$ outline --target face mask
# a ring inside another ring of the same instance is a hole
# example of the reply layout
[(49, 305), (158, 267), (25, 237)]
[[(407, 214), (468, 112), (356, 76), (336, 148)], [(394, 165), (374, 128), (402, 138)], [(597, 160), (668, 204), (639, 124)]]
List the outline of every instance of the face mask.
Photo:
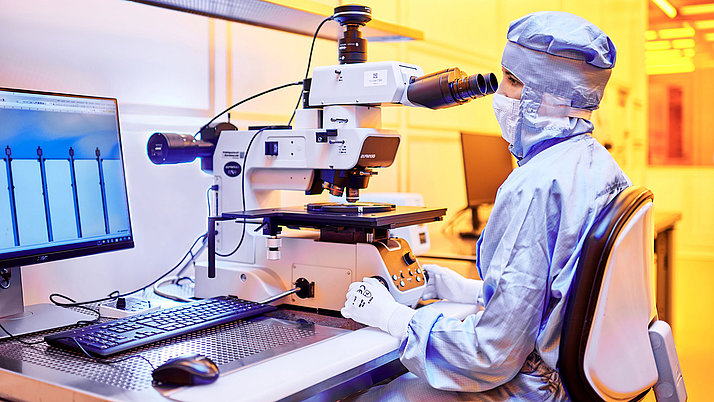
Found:
[(493, 108), (498, 122), (502, 132), (502, 136), (509, 144), (513, 145), (516, 137), (516, 128), (519, 115), (519, 108), (520, 100), (507, 97), (496, 92), (493, 96)]

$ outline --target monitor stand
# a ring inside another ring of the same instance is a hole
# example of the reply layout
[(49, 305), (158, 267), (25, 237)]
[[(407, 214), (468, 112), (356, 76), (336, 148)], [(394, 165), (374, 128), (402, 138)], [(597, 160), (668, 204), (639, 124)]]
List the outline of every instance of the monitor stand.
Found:
[(481, 222), (478, 211), (479, 207), (478, 205), (470, 206), (472, 217), (472, 230), (459, 232), (460, 237), (466, 240), (478, 240), (485, 224), (485, 222)]
[[(20, 266), (11, 268), (0, 268), (0, 324), (13, 335), (22, 335), (75, 324), (80, 321), (92, 320), (94, 317), (65, 308), (49, 304), (38, 304), (24, 307)], [(8, 334), (0, 328), (0, 339), (9, 338)]]

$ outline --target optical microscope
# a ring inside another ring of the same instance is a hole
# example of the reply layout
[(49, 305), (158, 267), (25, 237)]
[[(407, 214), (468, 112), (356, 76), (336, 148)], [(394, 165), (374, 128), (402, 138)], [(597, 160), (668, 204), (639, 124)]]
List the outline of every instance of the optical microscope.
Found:
[[(442, 208), (402, 207), (386, 204), (359, 202), (359, 190), (366, 188), (376, 169), (388, 167), (394, 162), (400, 142), (399, 133), (381, 128), (381, 106), (391, 104), (437, 109), (458, 105), (494, 92), (499, 84), (493, 74), (467, 76), (456, 67), (426, 75), (419, 66), (395, 61), (366, 62), (366, 40), (361, 37), (360, 28), (370, 21), (371, 9), (363, 6), (339, 6), (332, 18), (345, 28), (344, 36), (339, 42), (339, 65), (315, 67), (312, 78), (303, 81), (303, 109), (296, 110), (294, 126), (251, 127), (247, 130), (238, 130), (230, 123), (219, 123), (203, 127), (200, 140), (191, 135), (156, 133), (148, 140), (147, 151), (150, 159), (157, 164), (189, 162), (200, 156), (203, 170), (213, 174), (217, 196), (216, 215), (209, 217), (209, 260), (197, 266), (195, 295), (202, 298), (228, 294), (255, 301), (269, 301), (273, 295), (292, 295), (280, 303), (336, 311), (341, 308), (350, 283), (366, 277), (376, 277), (385, 285), (398, 302), (414, 307), (423, 292), (427, 278), (407, 242), (390, 236), (390, 229), (441, 220), (446, 210)], [(346, 195), (346, 204), (316, 203), (295, 207), (281, 207), (280, 190), (304, 191), (308, 195), (320, 194), (325, 190), (336, 196)]]

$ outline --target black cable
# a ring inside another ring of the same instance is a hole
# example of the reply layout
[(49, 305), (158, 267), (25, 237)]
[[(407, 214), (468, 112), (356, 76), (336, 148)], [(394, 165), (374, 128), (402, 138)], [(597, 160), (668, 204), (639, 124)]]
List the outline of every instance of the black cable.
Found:
[[(96, 319), (90, 320), (81, 320), (75, 323), (78, 325), (88, 325), (93, 324), (98, 322), (102, 317), (99, 311), (82, 305), (78, 305), (74, 307), (77, 308), (90, 311), (92, 313), (97, 315)], [(72, 303), (76, 303), (76, 301), (67, 296), (58, 294), (58, 297), (61, 297), (71, 302)], [(117, 291), (112, 291), (107, 297), (112, 297), (116, 293), (120, 293)]]
[[(217, 252), (215, 254), (222, 257), (228, 257), (236, 253), (241, 246), (245, 236), (247, 220), (243, 217), (243, 223), (241, 235), (240, 239), (237, 245), (234, 250), (227, 254), (221, 254)], [(245, 178), (248, 166), (244, 166), (243, 173), (241, 179), (242, 208), (244, 213), (246, 211), (245, 190)], [(247, 165), (248, 157), (251, 146), (256, 137), (267, 128), (262, 128), (255, 132), (250, 141), (246, 149), (244, 161), (246, 161), (243, 165)]]
[(32, 342), (28, 342), (21, 339), (17, 336), (10, 333), (5, 327), (0, 324), (0, 329), (8, 335), (11, 340), (19, 342), (24, 345), (33, 346), (39, 344), (46, 342), (43, 340)]
[(212, 123), (223, 114), (240, 105), (251, 100), (269, 93), (277, 90), (292, 86), (298, 85), (302, 85), (304, 83), (301, 81), (285, 84), (281, 85), (256, 94), (237, 102), (212, 118), (209, 122), (202, 126), (200, 130), (193, 136), (195, 137), (199, 135), (202, 129), (208, 126)]
[[(135, 358), (140, 358), (146, 361), (152, 368), (152, 371), (155, 367), (148, 359), (143, 356), (139, 355), (133, 355), (125, 357), (120, 359), (114, 360), (103, 360), (95, 357), (88, 353), (80, 343), (73, 337), (68, 337), (65, 339), (72, 339), (86, 356), (98, 363), (111, 365), (112, 364), (118, 363)], [(38, 341), (30, 342), (25, 341), (16, 336), (12, 334), (5, 328), (0, 324), (0, 328), (9, 336), (10, 340), (18, 342), (24, 345), (34, 347), (40, 344), (47, 343), (44, 339)], [(58, 339), (64, 339), (63, 337)]]
[[(317, 28), (313, 36), (310, 50), (308, 62), (305, 75), (303, 81), (304, 82), (308, 77), (312, 57), (316, 38), (322, 26), (328, 21), (333, 20), (334, 16), (329, 16), (320, 23)], [(287, 125), (291, 125), (303, 95), (303, 91), (300, 91), (299, 97), (295, 107), (292, 115)]]
[[(181, 269), (176, 273), (175, 277), (177, 278), (181, 277), (191, 264), (196, 258), (203, 250), (203, 249), (206, 245), (207, 241), (207, 237), (204, 237), (199, 248), (198, 249), (195, 253), (191, 252), (191, 258), (187, 261), (186, 261)], [(176, 281), (172, 282), (176, 284)], [(195, 263), (194, 266), (195, 268)]]
[[(88, 325), (98, 323), (102, 317), (99, 311), (90, 308), (85, 306), (77, 305), (76, 308), (87, 310), (97, 315), (97, 317), (93, 320), (81, 320), (76, 322), (75, 325)], [(10, 339), (21, 343), (22, 344), (30, 346), (40, 344), (46, 342), (43, 340), (32, 342), (28, 342), (21, 339), (11, 333), (4, 327), (0, 323), (0, 329), (7, 334)], [(68, 297), (63, 295), (57, 295), (70, 301), (75, 303), (75, 301)]]
[(140, 358), (147, 362), (151, 366), (152, 370), (155, 370), (155, 366), (145, 357), (140, 355), (133, 355), (125, 357), (120, 359), (112, 360), (105, 360), (97, 358), (88, 353), (80, 343), (73, 337), (68, 337), (64, 338), (57, 338), (60, 339), (69, 339), (73, 340), (85, 355), (97, 363), (110, 365), (122, 362), (128, 360), (136, 358)]
[(178, 263), (168, 271), (149, 284), (143, 287), (130, 292), (121, 294), (120, 292), (116, 291), (112, 292), (108, 297), (89, 301), (81, 302), (64, 303), (56, 301), (54, 298), (60, 297), (69, 300), (73, 300), (66, 296), (56, 293), (52, 293), (49, 297), (50, 301), (57, 306), (66, 307), (78, 307), (86, 304), (99, 303), (104, 301), (113, 300), (120, 297), (125, 297), (139, 292), (152, 286), (164, 278), (181, 265), (188, 255), (192, 253), (193, 248), (198, 242), (200, 240), (208, 236), (206, 232), (197, 238), (196, 239)]
[(212, 189), (212, 187), (209, 187), (206, 192), (207, 205), (208, 209), (208, 215), (211, 216), (211, 211), (210, 196), (210, 192)]

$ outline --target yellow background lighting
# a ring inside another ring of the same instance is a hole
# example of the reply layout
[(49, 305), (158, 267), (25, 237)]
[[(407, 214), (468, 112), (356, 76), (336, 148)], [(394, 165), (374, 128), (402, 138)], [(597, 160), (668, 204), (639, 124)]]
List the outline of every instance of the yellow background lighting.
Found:
[(682, 15), (690, 15), (699, 14), (714, 13), (714, 3), (707, 4), (702, 4), (686, 6), (681, 7), (680, 11)]
[(652, 0), (654, 4), (658, 6), (669, 18), (673, 18), (677, 15), (677, 11), (675, 7), (670, 3), (666, 0)]
[(671, 48), (670, 42), (668, 41), (649, 41), (645, 43), (645, 47), (647, 51), (667, 50)]
[(695, 41), (692, 39), (677, 39), (672, 41), (672, 46), (677, 49), (694, 48), (695, 46)]
[(681, 27), (683, 28), (662, 29), (658, 31), (659, 37), (662, 39), (667, 39), (680, 38), (693, 37), (695, 34), (695, 30), (691, 27)]
[(671, 59), (675, 58), (678, 59), (682, 57), (682, 51), (678, 49), (671, 49), (673, 50), (650, 51), (646, 52), (646, 60), (649, 61), (667, 59)]
[(690, 62), (689, 63), (673, 64), (669, 65), (647, 66), (646, 70), (648, 75), (667, 74), (687, 73), (692, 72), (695, 70), (694, 64)]
[(714, 29), (714, 20), (698, 20), (700, 21), (695, 21), (694, 24), (697, 29), (703, 30), (710, 29)]

